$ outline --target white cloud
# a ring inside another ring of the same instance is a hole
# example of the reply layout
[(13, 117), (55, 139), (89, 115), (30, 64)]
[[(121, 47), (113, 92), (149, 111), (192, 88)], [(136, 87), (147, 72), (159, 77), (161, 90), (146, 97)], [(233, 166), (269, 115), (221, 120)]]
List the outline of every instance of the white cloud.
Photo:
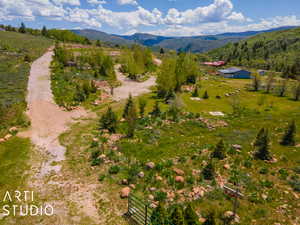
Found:
[(137, 1), (135, 0), (118, 0), (118, 4), (123, 5), (129, 5), (127, 4), (132, 5), (138, 5)]
[(65, 5), (63, 4), (78, 6), (80, 5), (80, 0), (53, 0), (51, 1), (58, 5)]
[(87, 0), (88, 3), (94, 5), (98, 5), (104, 4), (108, 3), (104, 0)]

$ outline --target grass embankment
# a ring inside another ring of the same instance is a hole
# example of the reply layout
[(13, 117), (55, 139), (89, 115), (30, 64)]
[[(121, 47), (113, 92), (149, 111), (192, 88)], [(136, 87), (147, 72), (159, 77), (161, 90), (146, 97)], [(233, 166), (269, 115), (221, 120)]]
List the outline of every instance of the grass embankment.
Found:
[[(38, 37), (30, 35), (13, 32), (6, 32), (0, 31), (0, 138), (6, 135), (11, 127), (16, 126), (20, 129), (31, 124), (24, 114), (26, 107), (26, 101), (27, 85), (31, 62), (41, 56), (53, 43), (52, 41), (42, 37)], [(30, 151), (31, 147), (30, 140), (17, 137), (12, 137), (7, 141), (0, 143), (0, 179), (1, 213), (3, 213), (2, 207), (3, 203), (2, 200), (6, 191), (10, 191), (12, 193), (16, 190), (22, 191), (27, 190), (26, 181), (27, 172), (30, 168), (28, 162), (31, 157)], [(13, 224), (13, 217), (9, 217), (0, 222), (2, 224)], [(12, 134), (17, 133), (13, 130)]]
[[(78, 176), (91, 182), (99, 179), (114, 202), (126, 211), (126, 202), (118, 199), (118, 192), (122, 187), (118, 185), (122, 179), (126, 179), (136, 184), (135, 192), (146, 198), (150, 194), (154, 195), (155, 199), (165, 201), (167, 192), (174, 193), (174, 202), (183, 202), (192, 200), (188, 197), (193, 187), (202, 187), (208, 191), (199, 199), (192, 202), (203, 217), (213, 208), (220, 219), (225, 211), (232, 209), (231, 201), (224, 194), (222, 190), (217, 188), (216, 183), (222, 179), (225, 183), (230, 182), (234, 179), (233, 174), (237, 172), (240, 182), (240, 187), (245, 197), (240, 203), (238, 213), (241, 218), (241, 224), (273, 224), (277, 222), (285, 224), (294, 224), (299, 213), (299, 174), (299, 165), (300, 159), (299, 148), (280, 146), (279, 142), (288, 122), (294, 119), (298, 128), (300, 125), (299, 116), (300, 102), (293, 101), (290, 97), (279, 97), (275, 94), (267, 94), (263, 91), (257, 92), (251, 92), (244, 89), (245, 85), (249, 85), (250, 80), (235, 80), (215, 78), (201, 81), (200, 98), (208, 90), (209, 99), (198, 101), (190, 100), (191, 93), (182, 93), (186, 112), (192, 112), (193, 116), (187, 115), (181, 118), (179, 122), (165, 124), (161, 118), (147, 124), (148, 128), (143, 124), (139, 125), (134, 139), (121, 139), (117, 144), (120, 154), (105, 148), (104, 152), (112, 162), (91, 167), (91, 155), (96, 147), (91, 147), (92, 139), (99, 136), (98, 121), (94, 120), (82, 125), (78, 124), (73, 127), (72, 131), (62, 136), (62, 141), (67, 147), (68, 165)], [(271, 155), (279, 161), (277, 163), (270, 163), (254, 159), (252, 143), (256, 136), (258, 131), (262, 127), (268, 128), (271, 135)], [(201, 174), (206, 163), (210, 161), (210, 154), (217, 143), (222, 138), (226, 144), (226, 159), (222, 160), (213, 159), (213, 163), (217, 174), (216, 181), (210, 181), (204, 180)], [(193, 119), (198, 114), (213, 124), (223, 121), (229, 126), (208, 129), (206, 123)], [(185, 173), (185, 181), (182, 185), (174, 182), (175, 174), (171, 167), (181, 168)], [(147, 113), (151, 111), (156, 100), (156, 94), (148, 94), (143, 97), (148, 100)], [(145, 170), (145, 163), (150, 161), (156, 162), (155, 170)], [(212, 111), (220, 111), (225, 113), (225, 117), (217, 118), (208, 114)], [(122, 110), (121, 104), (113, 106), (120, 119)], [(124, 122), (119, 125), (118, 132), (123, 133), (126, 126)], [(243, 147), (240, 152), (233, 149), (232, 144), (238, 144)], [(166, 111), (168, 106), (160, 100), (161, 111)], [(139, 171), (144, 171), (145, 177), (141, 179), (136, 176)], [(239, 90), (229, 97), (224, 97), (228, 93)], [(150, 186), (157, 189), (153, 192), (149, 191)], [(116, 166), (121, 169), (116, 175), (113, 171), (117, 171)], [(161, 181), (157, 180), (157, 176), (163, 177)], [(298, 131), (297, 138), (299, 143), (300, 136)], [(230, 168), (223, 168), (226, 163)]]
[(25, 99), (27, 90), (27, 85), (30, 68), (30, 63), (44, 53), (48, 47), (52, 45), (52, 41), (42, 37), (40, 37), (12, 32), (8, 32), (0, 31), (0, 138), (6, 133), (8, 128), (14, 126), (27, 126), (29, 122), (25, 117), (23, 113), (26, 108), (26, 103)]

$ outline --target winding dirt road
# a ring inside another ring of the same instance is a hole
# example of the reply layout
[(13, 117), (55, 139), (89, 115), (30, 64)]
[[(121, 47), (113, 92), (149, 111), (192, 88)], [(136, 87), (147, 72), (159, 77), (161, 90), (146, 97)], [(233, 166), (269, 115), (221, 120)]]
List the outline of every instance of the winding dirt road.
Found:
[(119, 64), (115, 66), (115, 73), (116, 71), (117, 78), (122, 84), (122, 85), (114, 89), (114, 93), (113, 98), (116, 101), (121, 101), (119, 100), (127, 99), (130, 93), (131, 94), (133, 98), (142, 94), (148, 93), (152, 90), (149, 88), (155, 85), (156, 79), (154, 76), (151, 77), (147, 80), (143, 82), (137, 82), (132, 80), (128, 78), (122, 73), (119, 70), (120, 66)]
[(52, 156), (42, 165), (40, 173), (41, 176), (45, 176), (52, 171), (57, 172), (60, 170), (60, 165), (53, 165), (53, 162), (58, 162), (64, 160), (65, 148), (59, 144), (58, 136), (68, 129), (68, 123), (72, 122), (73, 118), (78, 118), (87, 114), (81, 109), (68, 112), (57, 106), (54, 101), (50, 85), (50, 65), (52, 58), (53, 52), (50, 50), (41, 57), (32, 63), (28, 85), (28, 95), (27, 97), (28, 109), (27, 113), (31, 121), (31, 128), (21, 135), (25, 137), (30, 137), (33, 143), (38, 147), (42, 149)]

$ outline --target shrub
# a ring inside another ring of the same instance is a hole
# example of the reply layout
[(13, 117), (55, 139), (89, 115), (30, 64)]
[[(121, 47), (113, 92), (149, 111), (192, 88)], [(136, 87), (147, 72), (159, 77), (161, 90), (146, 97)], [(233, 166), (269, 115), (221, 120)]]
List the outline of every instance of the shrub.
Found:
[(209, 180), (213, 180), (215, 175), (215, 172), (214, 167), (211, 161), (210, 161), (202, 171), (202, 176), (203, 174), (204, 179)]
[(278, 172), (280, 175), (280, 179), (284, 180), (287, 179), (288, 175), (289, 175), (286, 169), (282, 168), (281, 169), (280, 168)]
[(166, 200), (167, 198), (167, 193), (166, 192), (158, 191), (156, 192), (155, 192), (154, 196), (156, 201), (162, 202)]
[(105, 178), (107, 176), (103, 175), (99, 175), (98, 180), (98, 181), (102, 182)]
[(120, 171), (120, 167), (118, 165), (114, 165), (109, 168), (109, 173), (112, 174), (118, 174)]
[(184, 217), (186, 225), (198, 225), (199, 223), (199, 218), (197, 214), (195, 212), (191, 205), (192, 204), (188, 204), (188, 205), (185, 210), (184, 213)]
[(300, 181), (299, 176), (292, 176), (289, 182), (290, 186), (292, 187), (294, 191), (300, 192)]
[(96, 159), (92, 159), (91, 166), (96, 166), (100, 165), (103, 161), (101, 159), (97, 158)]
[(106, 129), (110, 131), (108, 132), (114, 133), (116, 132), (117, 124), (117, 117), (115, 113), (113, 112), (111, 107), (109, 107), (106, 113), (101, 117), (100, 122), (100, 128), (102, 129)]
[(157, 100), (152, 111), (151, 113), (150, 111), (150, 115), (152, 115), (154, 117), (160, 117), (161, 113), (160, 106), (159, 108), (159, 103)]
[(288, 126), (284, 134), (280, 143), (281, 145), (288, 146), (294, 146), (296, 142), (295, 140), (296, 130), (296, 126), (295, 121), (292, 121)]
[(217, 158), (221, 160), (225, 158), (226, 157), (225, 154), (225, 148), (223, 140), (220, 140), (216, 147), (215, 148), (212, 154), (213, 159), (214, 158)]
[(170, 218), (170, 221), (172, 225), (185, 225), (185, 221), (184, 219), (182, 207), (178, 206), (176, 206), (173, 211)]
[(145, 110), (147, 103), (147, 101), (145, 99), (141, 98), (139, 100), (139, 109), (140, 117), (143, 118), (144, 116)]
[(269, 170), (268, 172), (268, 168), (264, 167), (260, 169), (259, 173), (262, 174), (268, 174)]
[(151, 224), (154, 225), (167, 225), (167, 213), (163, 205), (160, 203), (157, 208), (155, 208), (151, 216), (150, 221), (151, 219)]
[(208, 93), (209, 92), (205, 91), (203, 97), (203, 99), (208, 99), (209, 97)]

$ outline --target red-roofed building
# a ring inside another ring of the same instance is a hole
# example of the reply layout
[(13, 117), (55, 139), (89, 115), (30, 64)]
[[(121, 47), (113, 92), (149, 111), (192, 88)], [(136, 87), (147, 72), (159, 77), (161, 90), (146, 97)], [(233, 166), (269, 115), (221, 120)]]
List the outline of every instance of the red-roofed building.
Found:
[(217, 67), (225, 65), (227, 63), (224, 61), (217, 61), (213, 62), (204, 62), (203, 64), (205, 65)]

